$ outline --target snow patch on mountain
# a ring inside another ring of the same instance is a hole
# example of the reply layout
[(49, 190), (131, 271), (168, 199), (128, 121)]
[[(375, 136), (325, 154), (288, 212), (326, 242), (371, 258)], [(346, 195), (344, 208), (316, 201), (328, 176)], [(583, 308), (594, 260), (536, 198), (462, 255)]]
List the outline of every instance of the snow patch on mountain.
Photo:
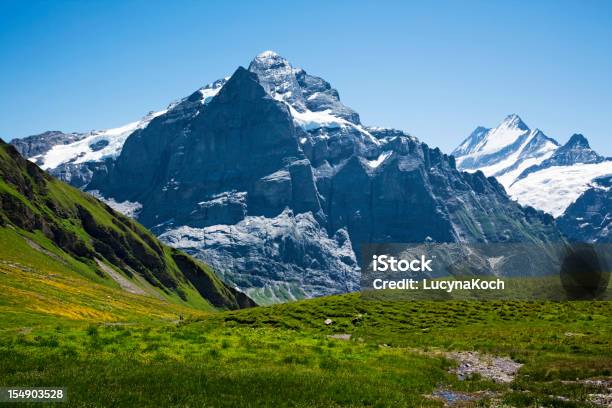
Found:
[(224, 78), (216, 81), (203, 87), (198, 90), (202, 94), (201, 104), (207, 104), (213, 97), (217, 95), (223, 86), (227, 81), (229, 77)]
[(137, 218), (138, 214), (142, 209), (142, 203), (128, 201), (118, 202), (114, 199), (105, 197), (97, 190), (89, 190), (88, 193), (92, 195), (109, 206), (114, 210), (122, 214), (131, 218)]
[(388, 157), (390, 157), (393, 152), (391, 151), (383, 151), (376, 159), (367, 161), (367, 165), (371, 168), (376, 168), (380, 166)]
[(75, 142), (68, 144), (61, 144), (53, 146), (50, 150), (42, 154), (30, 158), (30, 160), (38, 164), (42, 168), (46, 170), (53, 169), (65, 163), (77, 164), (81, 163), (102, 161), (108, 158), (113, 158), (119, 155), (124, 144), (129, 135), (136, 130), (146, 127), (154, 118), (164, 114), (166, 110), (155, 112), (151, 112), (142, 119), (120, 127), (99, 131), (93, 131), (87, 134), (81, 139)]
[(523, 205), (528, 205), (542, 210), (556, 217), (562, 215), (570, 204), (574, 202), (581, 194), (591, 187), (593, 179), (603, 176), (612, 174), (612, 161), (605, 161), (600, 163), (590, 164), (579, 163), (569, 166), (553, 166), (530, 174), (526, 177), (517, 181), (507, 188), (509, 195)]
[(331, 129), (343, 127), (348, 125), (348, 121), (345, 120), (332, 115), (330, 111), (314, 112), (307, 110), (303, 112), (299, 112), (290, 105), (288, 105), (292, 116), (297, 126), (299, 126), (306, 131), (317, 130), (315, 129), (326, 128)]
[[(287, 104), (295, 124), (307, 132), (313, 132), (322, 129), (340, 129), (344, 128), (351, 132), (356, 132), (369, 143), (379, 145), (380, 141), (376, 138), (361, 125), (356, 125), (343, 118), (333, 115), (330, 110), (319, 112), (315, 112), (308, 110), (299, 113), (293, 106)], [(319, 138), (327, 139), (331, 136), (325, 133), (318, 135)], [(307, 139), (301, 139), (300, 143), (305, 143)]]

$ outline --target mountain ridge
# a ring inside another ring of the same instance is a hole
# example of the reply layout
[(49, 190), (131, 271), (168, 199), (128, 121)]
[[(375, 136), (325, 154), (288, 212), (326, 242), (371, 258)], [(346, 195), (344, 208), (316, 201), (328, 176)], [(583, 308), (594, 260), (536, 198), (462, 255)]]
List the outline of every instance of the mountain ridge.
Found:
[(197, 90), (128, 136), (119, 155), (93, 174), (86, 189), (95, 189), (104, 199), (141, 207), (137, 218), (165, 241), (213, 265), (224, 277), (259, 302), (278, 301), (352, 291), (358, 288), (360, 245), (367, 242), (505, 242), (528, 241), (541, 246), (561, 238), (550, 217), (512, 202), (496, 180), (479, 172), (472, 174), (457, 171), (455, 159), (401, 131), (363, 126), (357, 113), (340, 102), (338, 92), (326, 81), (292, 65), (278, 54), (262, 53), (251, 62), (252, 71), (241, 67), (211, 94)]
[(514, 179), (526, 168), (539, 163), (552, 155), (559, 142), (547, 136), (539, 129), (530, 129), (517, 114), (509, 114), (496, 128), (487, 128), (480, 126), (454, 150), (451, 154), (456, 157), (458, 168), (468, 171), (481, 170), (488, 176), (498, 177), (505, 186)]

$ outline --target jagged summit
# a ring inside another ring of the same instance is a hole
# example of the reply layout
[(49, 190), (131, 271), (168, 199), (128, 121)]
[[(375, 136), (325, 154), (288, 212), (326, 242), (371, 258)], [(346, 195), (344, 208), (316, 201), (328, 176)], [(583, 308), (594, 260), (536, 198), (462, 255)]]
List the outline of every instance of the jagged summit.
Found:
[(274, 51), (269, 50), (261, 53), (255, 56), (252, 60), (249, 65), (249, 70), (251, 70), (251, 67), (257, 66), (266, 67), (271, 67), (276, 65), (291, 66), (288, 60), (283, 57)]
[(525, 130), (529, 130), (529, 128), (520, 117), (520, 116), (514, 113), (507, 116), (506, 117), (498, 127), (504, 126), (508, 128), (512, 128)]
[(590, 146), (588, 141), (584, 135), (580, 134), (574, 134), (565, 145), (565, 147), (578, 147), (583, 148), (590, 149)]
[(266, 50), (268, 51), (264, 51), (256, 56), (256, 58), (262, 58), (260, 59), (267, 58), (277, 57), (280, 55), (274, 51), (270, 50)]
[[(525, 178), (531, 174), (553, 167), (570, 167), (577, 164), (597, 164), (606, 161), (606, 158), (591, 149), (588, 140), (581, 134), (574, 134), (567, 143), (557, 149), (551, 157), (538, 164), (525, 169), (518, 177), (517, 181)], [(589, 179), (585, 179), (585, 185), (588, 180)]]
[(254, 58), (251, 62), (248, 69), (259, 77), (260, 82), (264, 89), (275, 98), (286, 102), (299, 112), (305, 112), (307, 109), (306, 102), (302, 94), (302, 91), (296, 77), (296, 71), (286, 59), (271, 51), (265, 51)]
[(559, 145), (554, 139), (548, 137), (539, 129), (531, 130), (517, 114), (510, 114), (496, 127), (491, 129), (479, 127), (451, 153), (456, 157), (459, 169), (469, 171), (482, 170), (486, 176), (495, 176), (507, 188), (523, 170), (550, 157)]
[(294, 118), (309, 128), (314, 126), (327, 127), (331, 126), (338, 127), (344, 121), (350, 122), (348, 124), (360, 125), (360, 117), (355, 111), (341, 103), (338, 91), (323, 79), (309, 74), (303, 69), (292, 65), (287, 59), (272, 51), (265, 51), (254, 58), (249, 65), (249, 71), (257, 74), (260, 83), (269, 94), (276, 99), (287, 103), (294, 111)]

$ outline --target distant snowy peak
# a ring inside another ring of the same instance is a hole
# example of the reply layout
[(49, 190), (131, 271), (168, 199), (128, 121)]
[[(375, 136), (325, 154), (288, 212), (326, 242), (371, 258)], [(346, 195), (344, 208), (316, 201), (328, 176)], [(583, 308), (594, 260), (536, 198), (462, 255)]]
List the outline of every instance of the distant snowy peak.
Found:
[(582, 134), (574, 134), (566, 144), (556, 149), (550, 157), (538, 164), (527, 168), (517, 177), (517, 181), (526, 177), (530, 174), (544, 169), (556, 166), (571, 166), (577, 164), (595, 164), (603, 162), (608, 159), (600, 155), (590, 148), (588, 140)]
[(592, 150), (587, 139), (581, 134), (574, 134), (567, 143), (558, 149), (555, 153), (554, 158), (565, 161), (563, 164), (588, 163), (599, 163), (607, 159)]
[(517, 178), (525, 169), (538, 164), (550, 157), (558, 147), (558, 143), (538, 129), (531, 130), (517, 114), (508, 115), (496, 128), (479, 127), (451, 153), (456, 157), (458, 169), (469, 171), (481, 170), (485, 175), (497, 177), (501, 183), (507, 186)]
[(581, 134), (574, 134), (566, 144), (564, 147), (574, 149), (590, 149), (590, 146), (588, 140)]
[(473, 133), (456, 149), (452, 153), (457, 159), (458, 164), (465, 169), (475, 169), (494, 164), (503, 160), (509, 155), (517, 152), (529, 142), (537, 134), (542, 133), (538, 130), (532, 132), (517, 114), (511, 114), (504, 119), (497, 127), (491, 129), (482, 127), (477, 127)]
[(565, 145), (561, 146), (538, 129), (532, 130), (516, 115), (509, 115), (498, 127), (491, 129), (479, 127), (453, 152), (459, 169), (469, 171), (481, 171), (488, 176), (494, 176), (503, 185), (510, 196), (521, 204), (542, 210), (556, 217), (561, 216), (572, 203), (591, 186), (594, 179), (612, 174), (612, 161), (598, 154), (590, 148), (588, 140), (581, 134), (573, 135)]
[(528, 126), (527, 126), (517, 114), (509, 114), (500, 125), (499, 127), (502, 128), (502, 127), (508, 129), (517, 129), (525, 131), (529, 130)]

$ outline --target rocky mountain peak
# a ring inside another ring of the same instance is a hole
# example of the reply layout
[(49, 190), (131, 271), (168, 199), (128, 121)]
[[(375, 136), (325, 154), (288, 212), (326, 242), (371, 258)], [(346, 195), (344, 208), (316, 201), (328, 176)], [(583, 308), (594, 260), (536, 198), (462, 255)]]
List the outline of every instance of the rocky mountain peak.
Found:
[(291, 65), (289, 61), (273, 51), (265, 51), (254, 58), (251, 62), (248, 69), (257, 75), (262, 86), (273, 98), (288, 103), (297, 113), (320, 112), (327, 112), (334, 117), (343, 119), (354, 124), (360, 125), (360, 117), (355, 111), (341, 103), (338, 91), (322, 78), (308, 74), (305, 70)]
[(511, 193), (524, 203), (542, 209), (556, 216), (561, 215), (564, 211), (568, 210), (568, 206), (590, 187), (590, 181), (599, 176), (609, 174), (612, 169), (612, 162), (591, 149), (587, 140), (582, 134), (574, 134), (566, 144), (557, 148), (549, 158), (536, 165), (531, 166), (523, 170), (509, 188)]
[(517, 114), (510, 114), (504, 119), (498, 128), (504, 127), (510, 129), (518, 129), (526, 131), (530, 129)]
[(604, 157), (599, 155), (595, 151), (591, 149), (588, 140), (581, 134), (574, 134), (565, 145), (561, 146), (555, 153), (553, 157), (559, 160), (563, 160), (566, 164), (585, 163), (593, 163), (603, 161)]
[(269, 50), (261, 53), (256, 56), (251, 62), (250, 66), (255, 65), (262, 65), (266, 66), (279, 65), (290, 65), (287, 60), (274, 51)]
[(287, 102), (299, 112), (307, 111), (306, 104), (302, 95), (301, 89), (296, 77), (296, 71), (287, 60), (276, 53), (272, 51), (265, 51), (254, 58), (251, 62), (248, 69), (259, 77), (260, 83), (266, 91), (275, 98)]
[(565, 145), (564, 147), (569, 148), (581, 148), (590, 149), (590, 146), (588, 140), (581, 134), (574, 134)]
[(243, 99), (248, 98), (252, 99), (264, 96), (262, 85), (258, 80), (258, 76), (254, 73), (242, 67), (238, 67), (236, 70), (223, 86), (218, 93), (218, 99), (223, 99), (234, 96), (239, 97)]

